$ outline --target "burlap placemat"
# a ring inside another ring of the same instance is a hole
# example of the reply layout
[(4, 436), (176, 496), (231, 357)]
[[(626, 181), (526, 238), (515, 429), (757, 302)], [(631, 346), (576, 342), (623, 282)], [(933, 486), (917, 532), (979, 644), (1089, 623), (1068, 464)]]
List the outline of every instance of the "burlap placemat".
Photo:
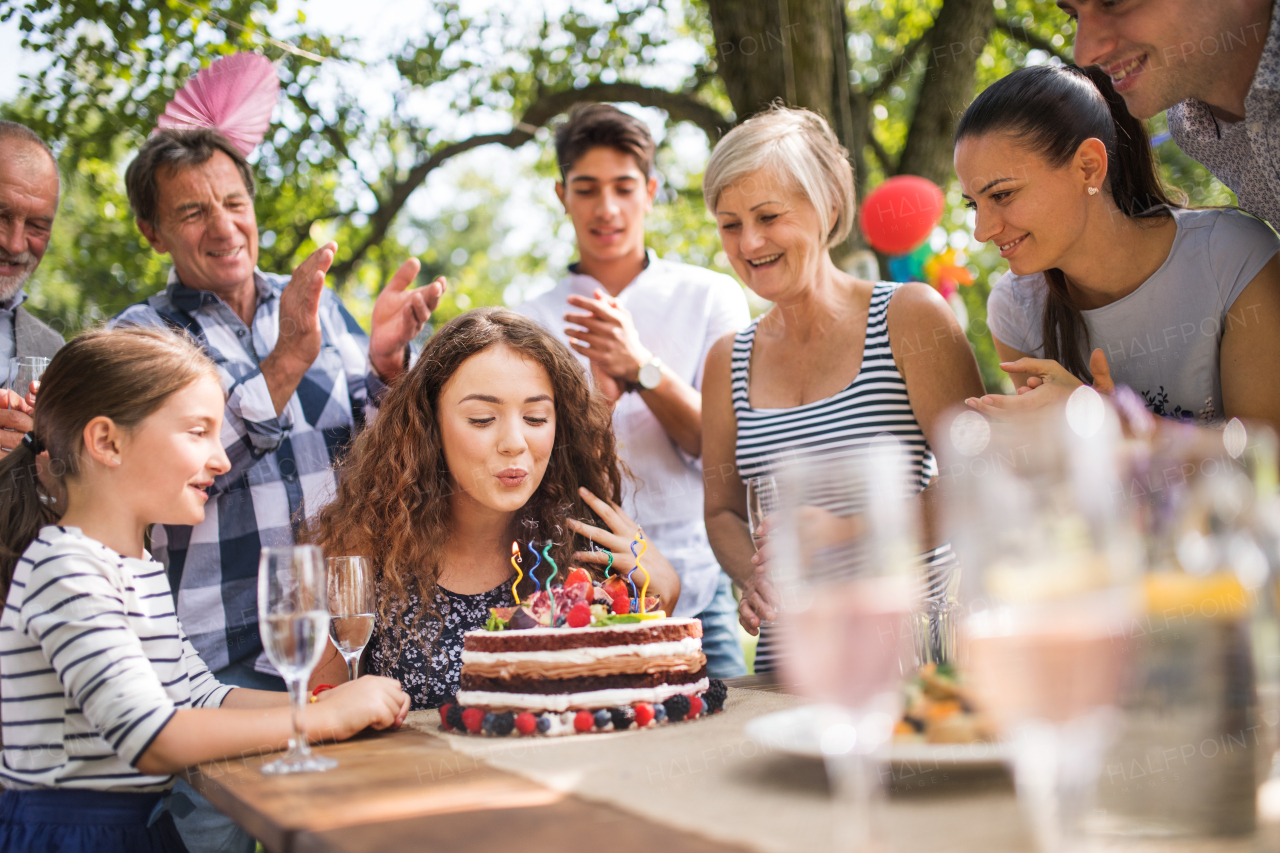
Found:
[[(744, 724), (756, 717), (795, 706), (799, 699), (778, 693), (731, 689), (725, 712), (695, 721), (648, 730), (542, 739), (502, 739), (444, 735), (456, 753), (456, 760), (443, 759), (427, 771), (439, 777), (466, 772), (480, 762), (522, 775), (544, 785), (626, 809), (648, 819), (767, 853), (808, 853), (838, 849), (844, 811), (838, 798), (830, 796), (821, 762), (792, 756), (780, 748), (760, 744), (743, 734)], [(999, 771), (973, 774), (941, 766), (901, 766), (887, 781), (892, 791), (884, 812), (883, 836), (896, 850), (944, 853), (1026, 853), (1032, 849), (1006, 775)], [(438, 732), (438, 712), (412, 713), (409, 723), (426, 731)]]

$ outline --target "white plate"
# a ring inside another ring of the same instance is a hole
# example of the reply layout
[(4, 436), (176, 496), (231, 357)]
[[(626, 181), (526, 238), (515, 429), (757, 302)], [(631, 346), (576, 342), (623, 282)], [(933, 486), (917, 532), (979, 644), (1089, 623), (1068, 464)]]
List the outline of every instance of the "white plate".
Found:
[[(821, 759), (824, 755), (821, 744), (822, 734), (832, 726), (850, 722), (848, 713), (838, 706), (818, 705), (801, 706), (755, 718), (749, 721), (744, 728), (746, 735), (769, 749), (804, 757)], [(926, 770), (936, 766), (961, 767), (976, 769), (1001, 766), (1011, 757), (1006, 743), (936, 744), (909, 742), (893, 742), (880, 752), (882, 759), (895, 764), (911, 764), (916, 770)]]

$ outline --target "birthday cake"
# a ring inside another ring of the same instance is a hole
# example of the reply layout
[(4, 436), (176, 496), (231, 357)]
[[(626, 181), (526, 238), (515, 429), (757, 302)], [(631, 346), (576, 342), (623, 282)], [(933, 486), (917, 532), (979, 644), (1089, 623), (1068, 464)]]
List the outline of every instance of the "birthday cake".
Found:
[(643, 728), (688, 720), (721, 710), (727, 691), (722, 681), (708, 678), (701, 645), (702, 629), (699, 619), (666, 617), (656, 597), (643, 598), (616, 576), (597, 586), (583, 569), (573, 569), (563, 585), (537, 591), (514, 607), (493, 608), (486, 628), (464, 634), (460, 688), (455, 701), (441, 708), (442, 727), (447, 731), (494, 736), (561, 735)]

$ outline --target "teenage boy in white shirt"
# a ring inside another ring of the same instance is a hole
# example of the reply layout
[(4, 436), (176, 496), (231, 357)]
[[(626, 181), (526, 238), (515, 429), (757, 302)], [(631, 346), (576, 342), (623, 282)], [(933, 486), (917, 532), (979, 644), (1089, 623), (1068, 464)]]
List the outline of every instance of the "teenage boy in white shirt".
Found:
[(703, 646), (712, 678), (746, 674), (732, 589), (710, 547), (703, 522), (703, 492), (701, 470), (701, 382), (706, 353), (721, 335), (744, 327), (750, 320), (743, 289), (730, 277), (692, 266), (661, 260), (644, 246), (644, 216), (652, 207), (658, 183), (653, 170), (655, 145), (644, 123), (606, 104), (578, 105), (555, 133), (555, 147), (562, 177), (555, 190), (574, 226), (580, 258), (552, 290), (515, 309), (540, 323), (576, 351), (603, 392), (614, 402), (614, 424), (619, 454), (638, 481), (624, 491), (624, 508), (674, 566), (681, 579), (681, 593), (674, 615), (698, 617), (703, 623)]

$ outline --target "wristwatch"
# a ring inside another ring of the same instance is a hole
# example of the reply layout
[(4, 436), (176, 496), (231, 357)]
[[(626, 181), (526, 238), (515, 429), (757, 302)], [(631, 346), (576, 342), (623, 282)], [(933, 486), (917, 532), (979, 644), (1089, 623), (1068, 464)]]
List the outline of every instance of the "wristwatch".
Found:
[(646, 363), (640, 367), (638, 374), (638, 389), (653, 390), (661, 383), (663, 362), (655, 355)]

